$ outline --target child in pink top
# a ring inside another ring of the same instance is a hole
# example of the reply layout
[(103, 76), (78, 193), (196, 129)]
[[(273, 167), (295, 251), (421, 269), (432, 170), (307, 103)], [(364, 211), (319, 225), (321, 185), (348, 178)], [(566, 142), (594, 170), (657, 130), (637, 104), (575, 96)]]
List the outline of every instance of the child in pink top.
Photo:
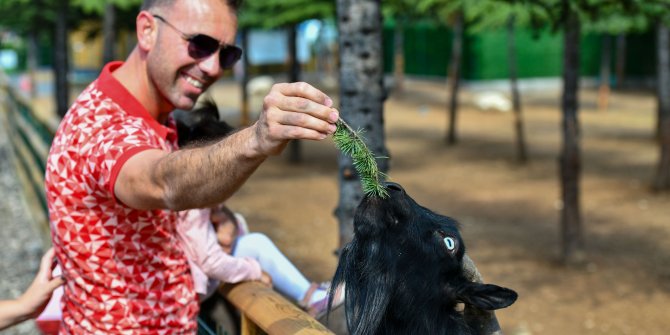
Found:
[[(181, 213), (177, 232), (191, 263), (191, 269), (196, 291), (202, 300), (210, 296), (222, 282), (233, 283), (248, 280), (259, 280), (267, 284), (272, 284), (277, 290), (295, 301), (313, 316), (320, 317), (325, 311), (327, 297), (328, 283), (320, 284), (310, 283), (302, 274), (283, 254), (267, 236), (261, 233), (248, 233), (248, 227), (243, 216), (233, 212), (223, 205), (216, 208), (185, 211)], [(343, 299), (336, 299), (334, 306), (340, 305)]]

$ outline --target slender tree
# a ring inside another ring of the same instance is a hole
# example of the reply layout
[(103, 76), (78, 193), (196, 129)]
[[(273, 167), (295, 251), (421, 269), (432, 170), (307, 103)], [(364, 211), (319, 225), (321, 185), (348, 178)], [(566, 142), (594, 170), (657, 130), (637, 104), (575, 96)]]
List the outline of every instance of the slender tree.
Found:
[(563, 207), (561, 213), (561, 222), (563, 242), (562, 254), (565, 261), (573, 261), (583, 249), (582, 227), (580, 199), (581, 151), (580, 128), (578, 114), (579, 69), (580, 21), (577, 13), (573, 10), (568, 9), (564, 23), (564, 50), (563, 89), (561, 107), (563, 113), (562, 128), (563, 139), (561, 153), (559, 159), (559, 166), (562, 183), (562, 197)]
[(103, 16), (103, 63), (107, 63), (116, 59), (116, 6), (111, 2), (106, 4), (105, 9)]
[(668, 26), (662, 21), (657, 24), (657, 81), (656, 85), (658, 105), (658, 131), (660, 142), (660, 156), (656, 175), (653, 184), (654, 189), (658, 191), (666, 191), (670, 190), (670, 32)]
[(455, 16), (453, 27), (452, 51), (448, 73), (448, 83), (450, 94), (448, 105), (449, 116), (448, 121), (448, 130), (446, 138), (447, 144), (452, 145), (457, 143), (457, 129), (456, 125), (457, 121), (458, 103), (458, 95), (460, 87), (463, 46), (463, 40), (464, 18), (462, 12), (457, 12)]
[(615, 73), (616, 79), (615, 84), (617, 88), (622, 88), (625, 78), (626, 51), (626, 33), (621, 33), (617, 35), (616, 42), (616, 60)]
[(609, 102), (610, 89), (611, 59), (611, 42), (612, 38), (609, 34), (602, 35), (601, 61), (600, 68), (600, 79), (598, 99), (598, 109), (605, 112), (608, 108)]
[(521, 163), (526, 163), (528, 160), (527, 147), (525, 139), (524, 120), (522, 110), (520, 94), (518, 86), (517, 73), (517, 59), (516, 55), (515, 30), (516, 15), (513, 13), (509, 15), (507, 26), (508, 42), (508, 60), (510, 85), (514, 114), (514, 126), (516, 134), (517, 152), (517, 160)]
[[(297, 46), (298, 26), (295, 22), (288, 25), (287, 43), (289, 52), (288, 67), (288, 78), (289, 82), (296, 82), (300, 80), (301, 70), (301, 65), (298, 58)], [(289, 161), (292, 163), (299, 163), (301, 160), (301, 140), (292, 140), (289, 145)]]
[(517, 27), (533, 27), (533, 22), (540, 21), (546, 21), (546, 16), (538, 17), (540, 14), (532, 11), (532, 6), (514, 2), (510, 3), (498, 0), (483, 0), (474, 5), (465, 6), (468, 19), (468, 22), (473, 22), (469, 26), (469, 31), (475, 33), (486, 30), (497, 29), (505, 27), (507, 32), (507, 47), (510, 93), (512, 101), (514, 121), (513, 122), (516, 136), (517, 158), (518, 162), (522, 164), (528, 161), (527, 144), (525, 138), (525, 130), (523, 113), (521, 101), (521, 96), (518, 85), (516, 46), (516, 35)]
[[(242, 59), (241, 97), (241, 101), (242, 103), (241, 108), (240, 123), (242, 126), (246, 126), (250, 125), (249, 96), (248, 90), (249, 74), (249, 59), (248, 52), (244, 52)], [(248, 50), (248, 42), (249, 28), (242, 28), (240, 31), (240, 37), (242, 45), (242, 50)]]
[(68, 79), (69, 67), (68, 18), (68, 10), (69, 0), (56, 0), (56, 21), (54, 33), (55, 48), (54, 49), (54, 68), (56, 81), (55, 86), (56, 113), (62, 118), (69, 108), (70, 88)]
[(394, 24), (393, 45), (393, 74), (394, 80), (393, 93), (401, 97), (404, 90), (405, 72), (405, 56), (404, 52), (405, 46), (405, 28), (421, 17), (416, 1), (412, 0), (388, 0), (382, 2), (382, 9), (383, 17), (387, 20), (393, 20)]

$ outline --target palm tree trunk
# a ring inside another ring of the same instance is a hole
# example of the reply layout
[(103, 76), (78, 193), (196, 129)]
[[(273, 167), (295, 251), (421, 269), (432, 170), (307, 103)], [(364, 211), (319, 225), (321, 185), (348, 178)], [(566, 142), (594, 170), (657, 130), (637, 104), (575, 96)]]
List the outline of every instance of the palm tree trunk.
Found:
[(452, 47), (452, 54), (449, 69), (449, 82), (450, 90), (449, 113), (448, 133), (446, 139), (448, 144), (453, 146), (457, 141), (457, 132), (456, 128), (458, 101), (458, 96), (460, 81), (460, 75), (462, 54), (463, 36), (463, 13), (458, 13), (455, 20)]
[(575, 12), (570, 12), (565, 23), (564, 50), (563, 87), (562, 105), (563, 119), (562, 123), (563, 145), (560, 160), (560, 166), (563, 206), (561, 214), (562, 238), (562, 253), (563, 259), (566, 263), (578, 260), (581, 256), (582, 242), (582, 235), (580, 205), (580, 173), (581, 169), (580, 144), (580, 135), (578, 115), (579, 65), (580, 23)]
[(526, 163), (528, 159), (527, 154), (527, 149), (524, 132), (524, 124), (521, 104), (520, 93), (518, 88), (517, 75), (517, 61), (516, 54), (515, 31), (515, 17), (513, 13), (509, 18), (507, 26), (508, 36), (508, 51), (509, 71), (510, 83), (512, 98), (515, 120), (515, 125), (517, 145), (517, 158), (520, 163)]
[[(355, 129), (364, 129), (368, 147), (377, 155), (389, 157), (385, 146), (384, 133), (383, 105), (386, 94), (383, 84), (383, 65), (382, 26), (380, 0), (337, 0), (337, 17), (338, 21), (340, 64), (339, 70), (340, 82), (340, 116)], [(350, 242), (353, 237), (353, 218), (355, 210), (363, 196), (360, 182), (350, 157), (340, 153), (338, 160), (339, 173), (338, 178), (340, 188), (338, 205), (335, 214), (339, 222), (340, 248)], [(378, 161), (380, 171), (388, 172), (388, 159), (382, 159)]]
[(658, 110), (658, 133), (660, 141), (660, 156), (656, 176), (653, 185), (654, 189), (658, 191), (666, 191), (670, 190), (670, 48), (670, 32), (667, 26), (659, 22), (657, 29), (657, 71), (658, 75), (657, 84)]

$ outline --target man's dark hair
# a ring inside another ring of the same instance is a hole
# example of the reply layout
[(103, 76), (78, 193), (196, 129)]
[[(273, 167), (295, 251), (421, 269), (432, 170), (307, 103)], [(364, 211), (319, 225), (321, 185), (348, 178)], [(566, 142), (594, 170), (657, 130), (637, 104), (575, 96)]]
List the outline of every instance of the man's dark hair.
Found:
[[(153, 8), (162, 7), (168, 7), (174, 4), (176, 0), (144, 0), (140, 9), (141, 10), (149, 10)], [(225, 0), (228, 6), (236, 12), (237, 12), (242, 4), (243, 0)]]

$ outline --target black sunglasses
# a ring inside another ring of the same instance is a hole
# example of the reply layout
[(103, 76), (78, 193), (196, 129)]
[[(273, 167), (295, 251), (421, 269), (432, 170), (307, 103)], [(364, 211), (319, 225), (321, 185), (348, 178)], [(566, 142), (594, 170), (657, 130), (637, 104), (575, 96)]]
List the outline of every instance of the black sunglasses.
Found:
[(234, 45), (230, 45), (222, 43), (210, 36), (203, 34), (198, 34), (190, 35), (183, 32), (167, 21), (162, 17), (158, 15), (152, 14), (154, 18), (158, 19), (179, 33), (184, 40), (188, 41), (188, 52), (189, 56), (195, 59), (200, 59), (205, 58), (220, 50), (219, 58), (220, 66), (225, 69), (230, 69), (241, 57), (242, 53), (242, 49)]

